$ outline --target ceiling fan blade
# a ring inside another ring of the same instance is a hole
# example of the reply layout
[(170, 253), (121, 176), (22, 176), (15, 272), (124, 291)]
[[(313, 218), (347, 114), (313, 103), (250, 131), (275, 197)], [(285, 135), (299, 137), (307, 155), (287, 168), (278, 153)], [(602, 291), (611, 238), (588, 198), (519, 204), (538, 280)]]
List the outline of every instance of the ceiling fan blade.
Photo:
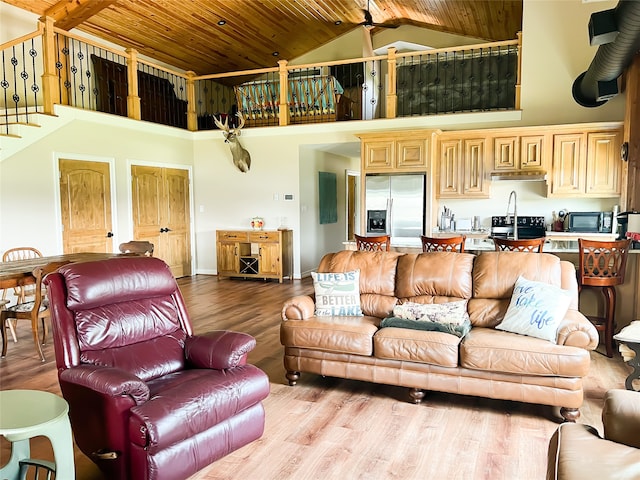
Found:
[(383, 23), (384, 24), (374, 23), (373, 22), (372, 26), (378, 28), (386, 28), (395, 29), (399, 27), (399, 25)]

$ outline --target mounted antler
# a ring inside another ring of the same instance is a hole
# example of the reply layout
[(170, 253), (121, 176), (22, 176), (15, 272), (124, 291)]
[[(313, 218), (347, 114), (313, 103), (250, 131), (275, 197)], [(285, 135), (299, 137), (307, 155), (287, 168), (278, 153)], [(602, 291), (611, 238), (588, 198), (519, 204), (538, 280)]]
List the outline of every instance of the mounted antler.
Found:
[(225, 122), (223, 124), (217, 117), (213, 117), (215, 125), (221, 130), (222, 130), (225, 137), (225, 142), (229, 143), (234, 165), (242, 172), (245, 173), (250, 170), (251, 160), (248, 150), (244, 149), (237, 138), (240, 134), (240, 131), (245, 123), (244, 118), (240, 112), (237, 113), (240, 123), (236, 128), (230, 129), (228, 122), (228, 117), (225, 118)]

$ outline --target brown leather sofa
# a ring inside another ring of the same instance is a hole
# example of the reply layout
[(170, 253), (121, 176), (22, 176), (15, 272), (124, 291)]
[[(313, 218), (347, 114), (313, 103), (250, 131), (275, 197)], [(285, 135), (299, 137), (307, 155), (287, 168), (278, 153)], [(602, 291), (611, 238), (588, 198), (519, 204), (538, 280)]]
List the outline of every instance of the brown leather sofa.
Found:
[[(578, 291), (574, 265), (550, 253), (486, 252), (477, 256), (467, 253), (439, 252), (416, 254), (384, 252), (342, 251), (325, 255), (319, 264), (318, 272), (344, 272), (360, 269), (360, 298), (364, 317), (315, 317), (313, 296), (296, 296), (283, 304), (280, 338), (284, 348), (284, 364), (289, 385), (295, 385), (302, 372), (408, 387), (415, 403), (419, 403), (426, 390), (430, 390), (557, 406), (566, 420), (576, 421), (583, 398), (582, 378), (587, 374), (590, 363), (590, 352), (599, 344), (596, 328), (578, 311)], [(519, 275), (531, 280), (552, 284), (569, 291), (571, 296), (570, 308), (558, 328), (557, 343), (494, 329), (502, 320), (508, 307), (515, 283)], [(462, 338), (448, 333), (397, 328), (378, 328), (382, 319), (390, 315), (395, 304), (410, 301), (420, 303), (441, 303), (468, 298), (467, 308), (473, 328)]]
[(640, 393), (632, 391), (615, 389), (608, 391), (605, 396), (602, 418), (604, 429), (604, 438), (601, 438), (595, 428), (581, 424), (562, 424), (553, 435), (549, 444), (547, 480), (579, 480), (591, 478), (601, 480), (640, 480)]

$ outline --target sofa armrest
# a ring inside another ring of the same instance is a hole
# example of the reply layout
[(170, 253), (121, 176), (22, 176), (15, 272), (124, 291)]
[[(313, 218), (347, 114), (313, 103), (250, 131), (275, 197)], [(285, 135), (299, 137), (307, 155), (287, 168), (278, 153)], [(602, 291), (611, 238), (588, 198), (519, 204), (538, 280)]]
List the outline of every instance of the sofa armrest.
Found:
[(557, 344), (584, 348), (590, 350), (594, 350), (598, 345), (599, 341), (598, 332), (594, 326), (579, 310), (569, 309), (565, 317), (561, 322), (558, 328), (557, 335)]
[(315, 314), (315, 301), (310, 295), (299, 295), (291, 298), (284, 303), (282, 310), (282, 320), (302, 320), (313, 317)]
[(218, 330), (210, 332), (204, 335), (194, 336), (188, 337), (185, 342), (185, 355), (188, 362), (196, 368), (227, 369), (246, 364), (247, 356), (250, 351), (256, 346), (256, 339), (250, 335), (239, 332)]
[(606, 439), (640, 449), (640, 393), (630, 390), (614, 389), (608, 391), (605, 396), (602, 414), (602, 418), (604, 429), (604, 436)]
[(81, 365), (60, 372), (60, 380), (63, 382), (88, 389), (103, 395), (112, 397), (129, 396), (139, 405), (147, 401), (150, 395), (148, 386), (144, 382), (134, 375), (121, 369), (109, 367), (93, 365)]

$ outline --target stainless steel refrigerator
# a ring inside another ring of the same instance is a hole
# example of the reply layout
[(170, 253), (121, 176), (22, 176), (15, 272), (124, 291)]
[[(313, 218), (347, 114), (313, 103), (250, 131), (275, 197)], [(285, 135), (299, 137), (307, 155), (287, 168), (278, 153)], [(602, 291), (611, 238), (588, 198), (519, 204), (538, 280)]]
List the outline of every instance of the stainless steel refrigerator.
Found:
[(426, 176), (422, 174), (366, 175), (365, 180), (365, 202), (367, 213), (367, 234), (373, 235), (385, 233), (391, 235), (391, 243), (402, 244), (421, 242), (419, 238), (424, 232), (426, 206), (425, 187)]

